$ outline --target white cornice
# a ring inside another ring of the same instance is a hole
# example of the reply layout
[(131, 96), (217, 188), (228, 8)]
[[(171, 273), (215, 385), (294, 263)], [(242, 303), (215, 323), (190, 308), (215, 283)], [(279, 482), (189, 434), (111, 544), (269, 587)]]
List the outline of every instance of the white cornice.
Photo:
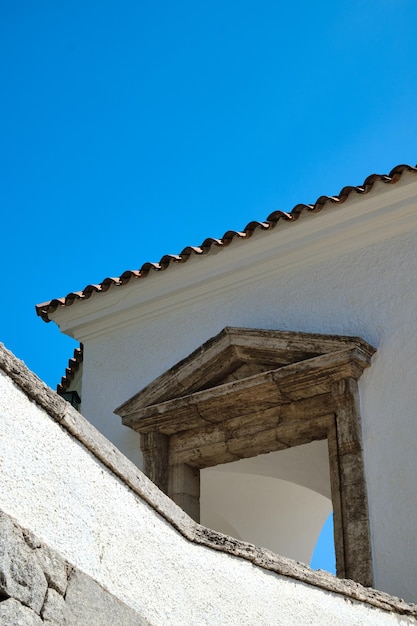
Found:
[(185, 308), (191, 303), (201, 302), (220, 294), (261, 279), (265, 276), (279, 276), (289, 269), (299, 269), (397, 236), (405, 232), (417, 230), (417, 182), (415, 174), (404, 174), (401, 180), (393, 186), (378, 182), (370, 194), (351, 196), (344, 204), (325, 207), (319, 214), (304, 214), (295, 222), (281, 222), (271, 231), (256, 231), (250, 241), (234, 240), (227, 249), (213, 249), (208, 255), (194, 256), (186, 264), (172, 265), (165, 271), (152, 272), (144, 279), (133, 279), (127, 285), (120, 287), (113, 286), (104, 294), (93, 294), (88, 300), (76, 301), (72, 305), (59, 308), (49, 316), (59, 325), (61, 331), (83, 342), (106, 333), (164, 315), (167, 311)]

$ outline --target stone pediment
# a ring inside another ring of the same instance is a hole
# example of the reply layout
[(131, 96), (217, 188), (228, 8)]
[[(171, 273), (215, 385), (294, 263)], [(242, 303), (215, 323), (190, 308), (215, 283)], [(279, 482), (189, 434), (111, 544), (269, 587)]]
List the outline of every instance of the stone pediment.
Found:
[(227, 328), (162, 375), (116, 410), (124, 424), (140, 433), (145, 473), (166, 493), (195, 519), (199, 519), (200, 469), (305, 444), (315, 440), (327, 439), (334, 518), (337, 571), (339, 576), (348, 577), (367, 585), (372, 584), (372, 562), (365, 477), (363, 465), (359, 399), (357, 381), (365, 368), (369, 367), (375, 349), (360, 338), (281, 331)]
[[(115, 411), (123, 419), (123, 423), (140, 432), (155, 430), (168, 434), (199, 427), (203, 421), (217, 422), (244, 412), (243, 404), (250, 405), (252, 414), (276, 405), (279, 395), (284, 404), (308, 396), (306, 377), (310, 377), (315, 389), (313, 395), (320, 393), (320, 379), (325, 387), (338, 378), (359, 378), (363, 369), (369, 365), (374, 348), (360, 338), (332, 335), (226, 327), (216, 336), (206, 342), (191, 354), (164, 373)], [(296, 387), (302, 387), (303, 391), (297, 392)]]

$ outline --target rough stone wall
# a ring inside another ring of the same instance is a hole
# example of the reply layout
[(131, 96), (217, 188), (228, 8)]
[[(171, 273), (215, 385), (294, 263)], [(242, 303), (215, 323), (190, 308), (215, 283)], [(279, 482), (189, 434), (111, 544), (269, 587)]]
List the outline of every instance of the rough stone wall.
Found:
[(0, 511), (0, 624), (6, 626), (87, 626), (106, 626), (110, 624), (119, 624), (125, 626), (145, 626), (149, 623), (135, 611), (121, 602), (91, 578), (69, 563), (30, 532), (23, 529), (4, 513)]

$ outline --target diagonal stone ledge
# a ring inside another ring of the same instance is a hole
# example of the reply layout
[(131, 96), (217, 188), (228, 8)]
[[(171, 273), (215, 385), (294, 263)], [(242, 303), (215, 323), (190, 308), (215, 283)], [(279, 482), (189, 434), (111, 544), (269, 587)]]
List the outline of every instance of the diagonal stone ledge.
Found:
[[(208, 529), (196, 523), (166, 496), (133, 464), (68, 403), (55, 393), (0, 343), (0, 369), (33, 401), (43, 408), (50, 417), (59, 424), (129, 488), (159, 514), (189, 541), (248, 561), (261, 568), (346, 597), (390, 612), (394, 612), (417, 619), (417, 606), (383, 592), (361, 585), (350, 580), (339, 579), (324, 571), (313, 571), (308, 566), (277, 555), (267, 550)], [(0, 602), (0, 607), (9, 601)]]

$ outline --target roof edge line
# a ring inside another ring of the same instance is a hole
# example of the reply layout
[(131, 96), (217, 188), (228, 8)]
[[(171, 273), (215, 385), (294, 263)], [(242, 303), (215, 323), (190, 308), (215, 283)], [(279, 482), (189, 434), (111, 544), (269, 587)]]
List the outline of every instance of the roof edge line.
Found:
[(69, 306), (77, 301), (87, 300), (94, 293), (100, 294), (105, 293), (113, 286), (123, 286), (131, 281), (146, 278), (152, 270), (160, 272), (170, 268), (172, 264), (184, 264), (193, 256), (207, 255), (215, 247), (223, 250), (236, 238), (248, 241), (256, 230), (267, 232), (277, 226), (279, 221), (296, 222), (303, 213), (319, 213), (327, 204), (338, 205), (345, 202), (354, 193), (366, 195), (371, 192), (377, 182), (381, 182), (385, 184), (396, 184), (405, 172), (417, 173), (417, 165), (400, 164), (392, 168), (389, 174), (371, 174), (364, 181), (363, 185), (357, 186), (344, 186), (337, 196), (320, 196), (314, 204), (296, 204), (289, 213), (278, 210), (271, 213), (264, 222), (250, 221), (242, 231), (228, 230), (220, 239), (206, 238), (200, 247), (186, 246), (180, 254), (175, 255), (165, 254), (158, 263), (146, 262), (137, 270), (127, 270), (117, 278), (105, 278), (101, 283), (94, 285), (89, 284), (81, 291), (69, 293), (65, 296), (35, 305), (36, 314), (46, 322), (51, 322), (50, 314), (54, 313), (58, 308)]

